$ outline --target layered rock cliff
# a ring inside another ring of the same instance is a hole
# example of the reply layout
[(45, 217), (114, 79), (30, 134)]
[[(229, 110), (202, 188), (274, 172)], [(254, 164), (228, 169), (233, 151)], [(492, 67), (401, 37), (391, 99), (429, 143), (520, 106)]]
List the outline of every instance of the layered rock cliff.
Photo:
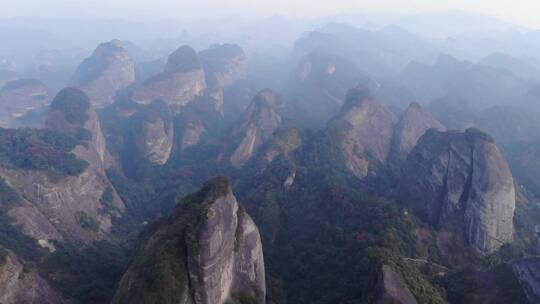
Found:
[(217, 177), (206, 183), (200, 191), (185, 198), (177, 207), (171, 216), (152, 225), (144, 235), (144, 240), (136, 256), (119, 284), (113, 303), (191, 303), (196, 304), (253, 303), (265, 303), (265, 277), (262, 247), (258, 230), (249, 216), (238, 204), (233, 194), (227, 179), (223, 177)]
[[(11, 209), (7, 212), (23, 233), (37, 240), (44, 247), (54, 250), (49, 241), (54, 240), (60, 241), (65, 240), (87, 242), (108, 237), (112, 223), (112, 218), (119, 216), (124, 209), (122, 202), (105, 174), (107, 155), (105, 143), (97, 116), (91, 105), (88, 97), (78, 89), (68, 88), (61, 91), (52, 102), (50, 115), (47, 122), (47, 129), (42, 137), (45, 142), (50, 142), (49, 146), (35, 146), (22, 153), (35, 153), (42, 156), (47, 165), (41, 169), (9, 166), (0, 166), (0, 175), (21, 197), (21, 203)], [(64, 166), (64, 173), (55, 173), (49, 169), (58, 152), (53, 149), (67, 149), (73, 160), (67, 158), (59, 161), (58, 166)], [(76, 161), (86, 163), (84, 167), (78, 166)], [(73, 147), (69, 147), (68, 143), (74, 142)], [(70, 148), (62, 148), (65, 144)], [(51, 147), (53, 143), (57, 148)]]
[(268, 89), (262, 91), (255, 96), (243, 116), (240, 122), (233, 131), (233, 136), (239, 139), (239, 144), (234, 151), (230, 159), (231, 164), (236, 167), (240, 167), (250, 160), (264, 143), (271, 139), (274, 132), (280, 126), (282, 121), (281, 117), (276, 110), (282, 103), (281, 97), (274, 91)]
[(330, 122), (329, 128), (332, 133), (337, 139), (344, 158), (346, 167), (356, 176), (360, 178), (366, 177), (371, 170), (372, 166), (386, 162), (390, 152), (394, 128), (397, 123), (398, 119), (395, 114), (391, 111), (382, 103), (374, 99), (367, 88), (359, 87), (348, 92), (346, 98), (345, 103), (338, 117)]
[(92, 54), (92, 55), (83, 61), (76, 71), (72, 78), (71, 85), (84, 91), (89, 97), (93, 105), (97, 107), (105, 106), (113, 102), (114, 97), (118, 91), (131, 85), (135, 80), (135, 64), (119, 40), (113, 40), (113, 41), (100, 44)]
[(148, 104), (156, 100), (161, 100), (165, 102), (173, 108), (179, 108), (189, 103), (197, 96), (202, 95), (206, 87), (205, 73), (201, 65), (197, 54), (194, 49), (188, 46), (183, 46), (179, 48), (168, 57), (168, 61), (163, 72), (147, 80), (133, 92), (131, 97), (133, 101), (142, 104)]
[(32, 79), (21, 79), (9, 82), (0, 90), (0, 127), (12, 127), (16, 125), (16, 119), (32, 111), (39, 110), (46, 106), (50, 101), (48, 89), (43, 83), (38, 80)]
[(515, 205), (515, 197), (514, 180), (507, 163), (491, 137), (475, 129), (469, 129), (464, 132), (450, 131), (444, 133), (431, 128), (420, 140), (408, 157), (400, 184), (400, 198), (407, 203), (423, 218), (436, 227), (440, 227), (451, 221), (456, 220), (463, 225), (466, 238), (471, 247), (482, 253), (491, 253), (513, 240), (513, 220)]

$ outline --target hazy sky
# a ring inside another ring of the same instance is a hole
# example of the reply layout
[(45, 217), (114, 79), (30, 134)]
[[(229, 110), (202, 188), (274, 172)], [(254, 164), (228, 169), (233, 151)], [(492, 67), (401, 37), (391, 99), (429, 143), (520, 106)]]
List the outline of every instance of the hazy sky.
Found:
[(134, 18), (144, 16), (152, 19), (161, 17), (168, 18), (196, 19), (202, 16), (214, 18), (220, 16), (235, 14), (259, 16), (278, 14), (301, 17), (308, 17), (330, 15), (346, 12), (375, 11), (393, 14), (405, 14), (428, 11), (454, 9), (471, 11), (496, 16), (516, 24), (532, 27), (540, 28), (540, 19), (537, 14), (540, 10), (540, 0), (534, 0), (329, 0), (325, 1), (317, 0), (0, 0), (1, 7), (0, 16), (9, 17), (24, 15), (41, 16), (61, 15), (75, 12), (92, 16)]

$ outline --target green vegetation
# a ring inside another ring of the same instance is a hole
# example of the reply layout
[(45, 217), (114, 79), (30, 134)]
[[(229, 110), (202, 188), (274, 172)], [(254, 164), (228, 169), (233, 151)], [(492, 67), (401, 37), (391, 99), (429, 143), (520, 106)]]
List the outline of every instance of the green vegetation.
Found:
[(77, 159), (75, 155), (69, 152), (78, 144), (78, 141), (69, 135), (62, 133), (43, 130), (23, 129), (0, 129), (0, 165), (10, 168), (18, 169), (46, 171), (58, 176), (73, 175), (78, 175), (87, 167), (88, 163), (82, 160)]
[(57, 250), (53, 253), (48, 255), (41, 265), (40, 269), (42, 276), (48, 279), (64, 293), (76, 299), (82, 303), (108, 303), (111, 299), (116, 289), (118, 283), (122, 275), (125, 271), (131, 258), (131, 252), (125, 247), (104, 241), (100, 241), (81, 248), (74, 245), (65, 244), (56, 244)]
[(76, 213), (78, 223), (79, 223), (82, 228), (89, 230), (96, 233), (99, 232), (100, 224), (94, 218), (90, 216), (86, 213), (81, 211)]
[(59, 111), (63, 113), (65, 118), (69, 123), (79, 125), (83, 125), (88, 120), (88, 116), (87, 112), (90, 107), (90, 101), (86, 94), (79, 89), (71, 88), (66, 88), (59, 92), (51, 104), (51, 111)]

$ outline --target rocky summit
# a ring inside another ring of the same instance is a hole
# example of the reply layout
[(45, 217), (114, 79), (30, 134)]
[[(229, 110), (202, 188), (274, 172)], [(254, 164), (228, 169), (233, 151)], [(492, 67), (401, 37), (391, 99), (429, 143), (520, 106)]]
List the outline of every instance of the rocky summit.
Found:
[(262, 91), (255, 96), (238, 124), (233, 132), (234, 136), (239, 139), (239, 144), (234, 151), (230, 159), (231, 164), (236, 167), (240, 167), (252, 158), (261, 146), (271, 138), (274, 132), (280, 125), (282, 120), (280, 115), (276, 111), (278, 107), (282, 104), (281, 96), (275, 92), (267, 89)]
[(128, 53), (123, 46), (122, 42), (118, 40), (113, 41), (100, 44), (91, 55), (80, 64), (72, 77), (71, 85), (84, 91), (89, 97), (93, 105), (97, 107), (103, 107), (113, 102), (115, 96), (118, 91), (131, 85), (135, 80), (135, 64)]
[(205, 73), (199, 61), (198, 56), (194, 49), (188, 46), (182, 46), (169, 55), (167, 63), (163, 72), (148, 79), (132, 93), (131, 99), (137, 103), (142, 104), (148, 104), (155, 100), (159, 100), (163, 101), (173, 108), (178, 108), (184, 106), (190, 102), (197, 96), (202, 95), (206, 87)]
[(237, 303), (265, 303), (265, 274), (262, 247), (258, 229), (244, 209), (238, 204), (226, 177), (216, 177), (207, 182), (201, 190), (183, 199), (176, 208), (171, 216), (151, 226), (143, 235), (144, 239), (131, 265), (123, 277), (112, 303), (187, 303), (214, 304)]
[(514, 226), (513, 222), (516, 199), (513, 176), (506, 161), (491, 137), (475, 129), (469, 129), (464, 132), (453, 131), (445, 132), (430, 129), (420, 140), (407, 159), (400, 187), (400, 199), (408, 204), (423, 218), (433, 225), (440, 227), (456, 218), (461, 224), (457, 227), (464, 227), (463, 233), (471, 247), (482, 253), (491, 253), (513, 240)]
[(397, 123), (398, 119), (395, 114), (386, 107), (386, 105), (372, 97), (368, 88), (361, 87), (348, 91), (346, 98), (345, 103), (338, 117), (331, 122), (329, 127), (331, 131), (337, 138), (346, 163), (346, 167), (356, 176), (362, 178), (367, 176), (370, 170), (370, 165), (386, 162), (390, 152), (394, 128)]
[[(67, 240), (85, 242), (107, 238), (110, 232), (112, 218), (119, 216), (124, 209), (124, 205), (106, 176), (105, 171), (107, 160), (105, 145), (99, 122), (87, 96), (78, 89), (68, 88), (61, 91), (52, 102), (50, 115), (47, 122), (47, 128), (43, 134), (29, 135), (28, 139), (34, 147), (26, 152), (33, 157), (44, 157), (49, 165), (43, 167), (38, 164), (31, 166), (0, 166), (0, 175), (20, 197), (20, 201), (7, 212), (16, 223), (23, 233), (35, 239), (44, 247), (55, 250), (51, 242)], [(11, 136), (26, 136), (14, 134)]]

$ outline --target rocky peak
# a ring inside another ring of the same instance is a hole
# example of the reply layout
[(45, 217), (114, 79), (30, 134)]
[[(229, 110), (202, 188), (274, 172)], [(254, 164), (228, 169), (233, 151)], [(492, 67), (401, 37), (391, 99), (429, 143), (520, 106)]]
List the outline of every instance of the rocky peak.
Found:
[(261, 146), (271, 138), (274, 132), (281, 124), (281, 117), (277, 112), (277, 108), (283, 104), (281, 96), (272, 90), (267, 89), (258, 93), (253, 99), (251, 103), (245, 112), (240, 122), (233, 132), (235, 137), (239, 138), (240, 142), (230, 159), (232, 166), (239, 167), (244, 165), (258, 150)]
[(40, 110), (50, 101), (49, 96), (48, 89), (41, 81), (34, 79), (20, 79), (6, 83), (0, 91), (0, 127), (12, 127), (16, 125), (16, 120), (31, 111)]
[(137, 122), (137, 126), (135, 130), (136, 145), (143, 158), (155, 164), (162, 165), (166, 163), (170, 156), (173, 147), (174, 129), (171, 112), (165, 103), (157, 101), (147, 106), (144, 110), (139, 111), (134, 118)]
[(196, 52), (192, 47), (188, 46), (182, 46), (169, 55), (167, 63), (165, 67), (165, 71), (170, 73), (179, 72), (186, 72), (197, 69), (201, 69), (201, 65), (199, 61), (199, 58)]
[(192, 101), (198, 96), (203, 94), (207, 86), (205, 78), (205, 73), (200, 64), (197, 53), (190, 46), (182, 46), (170, 55), (164, 71), (148, 79), (132, 93), (131, 99), (137, 103), (142, 104), (149, 104), (154, 101), (159, 100), (163, 101), (171, 107), (175, 112)]
[(80, 64), (72, 78), (72, 85), (81, 89), (88, 95), (91, 101), (95, 106), (100, 107), (112, 103), (117, 91), (131, 85), (135, 80), (135, 64), (118, 39), (113, 41), (100, 44), (91, 55)]
[(456, 220), (463, 223), (463, 234), (472, 248), (482, 253), (491, 253), (513, 240), (513, 220), (515, 205), (515, 197), (514, 180), (507, 163), (492, 138), (488, 135), (476, 129), (469, 129), (464, 132), (453, 131), (445, 132), (430, 129), (420, 139), (408, 157), (403, 169), (403, 174), (400, 184), (400, 197), (414, 209), (418, 215), (436, 227), (443, 227), (447, 222)]
[[(119, 217), (124, 209), (123, 203), (105, 174), (107, 153), (99, 121), (88, 97), (80, 89), (66, 88), (59, 93), (52, 102), (50, 114), (46, 126), (46, 141), (53, 145), (44, 156), (46, 160), (57, 148), (78, 161), (65, 162), (65, 174), (58, 176), (49, 174), (47, 170), (41, 170), (21, 168), (0, 167), (0, 175), (21, 197), (20, 202), (7, 212), (23, 233), (39, 241), (41, 246), (54, 250), (51, 240), (60, 241), (67, 240), (85, 242), (109, 237), (113, 217)], [(71, 166), (82, 161), (87, 165), (76, 172)]]
[(199, 53), (200, 58), (205, 70), (209, 86), (213, 88), (223, 88), (229, 86), (238, 80), (246, 77), (247, 71), (247, 59), (243, 50), (240, 46), (233, 44), (214, 45), (210, 48)]
[(392, 147), (392, 157), (396, 160), (401, 161), (405, 160), (410, 152), (416, 145), (419, 138), (424, 135), (427, 130), (434, 128), (440, 131), (444, 131), (447, 129), (428, 112), (424, 110), (418, 103), (411, 103), (407, 109), (402, 114), (394, 132), (394, 137)]
[(370, 168), (370, 164), (383, 163), (387, 160), (390, 151), (394, 128), (397, 122), (397, 116), (381, 102), (372, 97), (370, 89), (366, 86), (363, 86), (350, 90), (347, 94), (344, 104), (338, 117), (330, 122), (330, 129), (336, 136), (339, 142), (348, 169), (356, 176), (362, 178), (368, 175)]
[(239, 206), (226, 177), (216, 177), (207, 182), (200, 191), (186, 197), (178, 206), (170, 217), (154, 224), (146, 231), (142, 246), (119, 284), (113, 303), (192, 303), (209, 304), (242, 303), (247, 300), (251, 303), (265, 303), (265, 274), (262, 247), (258, 229), (243, 208)]

